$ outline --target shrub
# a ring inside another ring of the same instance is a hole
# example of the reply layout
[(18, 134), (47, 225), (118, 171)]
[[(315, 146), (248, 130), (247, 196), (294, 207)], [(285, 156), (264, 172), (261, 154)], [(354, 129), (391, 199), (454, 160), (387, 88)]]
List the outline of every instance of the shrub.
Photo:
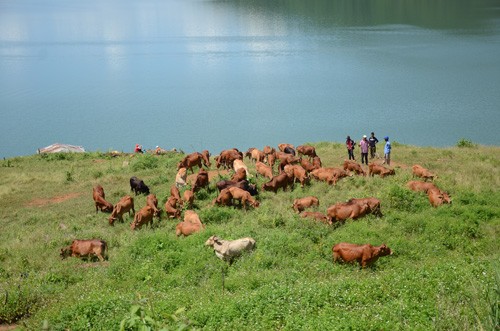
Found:
[(462, 148), (471, 148), (476, 147), (476, 144), (475, 144), (470, 140), (463, 138), (461, 138), (457, 143), (457, 147)]

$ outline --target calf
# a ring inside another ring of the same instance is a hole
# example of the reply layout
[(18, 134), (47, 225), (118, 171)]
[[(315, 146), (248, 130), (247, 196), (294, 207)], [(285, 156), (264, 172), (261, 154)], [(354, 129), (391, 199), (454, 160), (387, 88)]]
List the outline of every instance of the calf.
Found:
[(196, 179), (192, 189), (194, 193), (195, 192), (199, 191), (202, 188), (208, 187), (209, 185), (209, 177), (208, 172), (202, 169), (200, 169), (196, 177)]
[(237, 187), (229, 187), (228, 189), (231, 194), (233, 199), (238, 200), (240, 201), (240, 205), (242, 205), (246, 210), (247, 206), (247, 202), (249, 203), (248, 204), (255, 208), (259, 207), (259, 202), (252, 197), (250, 193), (244, 190)]
[(377, 165), (373, 163), (370, 163), (369, 166), (369, 171), (368, 175), (373, 177), (376, 173), (377, 174), (382, 178), (383, 178), (390, 175), (395, 175), (395, 171), (392, 169), (385, 168), (384, 166)]
[(292, 207), (295, 211), (299, 213), (303, 211), (305, 209), (314, 206), (318, 207), (319, 205), (319, 200), (317, 197), (313, 196), (302, 197), (304, 198), (295, 199), (292, 206)]
[(119, 201), (114, 207), (112, 213), (108, 219), (110, 225), (113, 225), (117, 218), (120, 222), (123, 222), (123, 214), (127, 213), (128, 212), (130, 217), (131, 215), (131, 210), (134, 215), (135, 213), (134, 204), (134, 200), (131, 196), (127, 195), (119, 200)]
[(107, 246), (106, 242), (102, 240), (98, 239), (85, 240), (81, 240), (75, 239), (71, 245), (61, 249), (60, 254), (61, 258), (63, 259), (69, 256), (76, 257), (86, 257), (97, 256), (100, 261), (104, 261), (104, 257), (106, 252)]
[(253, 250), (256, 246), (256, 242), (253, 238), (247, 237), (235, 240), (225, 240), (221, 239), (216, 236), (211, 236), (205, 243), (206, 246), (210, 246), (214, 248), (215, 253), (218, 258), (231, 264), (235, 258), (239, 257), (245, 251), (249, 251)]
[(383, 244), (380, 246), (373, 246), (370, 244), (359, 245), (350, 243), (343, 242), (335, 245), (332, 247), (333, 259), (334, 262), (341, 260), (345, 262), (357, 261), (362, 269), (363, 268), (376, 262), (378, 258), (383, 256), (392, 255), (393, 253), (390, 248)]
[(130, 178), (130, 183), (131, 191), (134, 191), (136, 196), (138, 193), (142, 193), (147, 195), (150, 193), (149, 188), (144, 182), (144, 181), (134, 176)]
[(134, 219), (134, 220), (130, 225), (131, 230), (139, 229), (140, 228), (144, 225), (150, 224), (148, 225), (152, 228), (153, 224), (153, 220), (154, 210), (148, 205), (139, 210), (139, 212), (135, 214)]
[(105, 194), (103, 189), (101, 185), (96, 185), (93, 189), (93, 199), (95, 203), (96, 213), (97, 214), (98, 213), (98, 209), (101, 209), (102, 212), (112, 212), (113, 208), (112, 204), (105, 200)]
[(353, 198), (347, 201), (348, 204), (352, 204), (354, 203), (360, 205), (367, 204), (369, 208), (369, 212), (379, 217), (383, 216), (381, 212), (381, 203), (379, 199), (372, 197), (368, 198), (357, 198), (359, 199)]
[(185, 204), (186, 202), (187, 206), (192, 207), (194, 200), (194, 192), (191, 190), (185, 190), (183, 194), (183, 199)]
[(151, 207), (153, 211), (154, 216), (160, 219), (161, 215), (161, 211), (162, 210), (158, 209), (158, 202), (157, 198), (155, 194), (151, 194), (147, 196), (146, 201), (146, 205)]
[(432, 180), (437, 176), (433, 174), (427, 169), (419, 165), (413, 165), (412, 167), (412, 171), (414, 178), (415, 176), (418, 177), (422, 178), (425, 180), (429, 179)]
[(345, 160), (343, 165), (343, 169), (346, 170), (350, 170), (348, 171), (354, 172), (358, 175), (366, 176), (366, 174), (362, 168), (359, 164), (353, 161), (347, 160)]
[(451, 204), (452, 202), (450, 196), (445, 192), (437, 188), (434, 188), (427, 191), (427, 193), (430, 203), (433, 207), (437, 207), (441, 205), (446, 203)]
[(304, 211), (300, 213), (300, 216), (303, 218), (312, 218), (326, 224), (331, 225), (332, 225), (332, 221), (328, 219), (328, 217), (322, 213), (320, 212), (316, 212)]
[(229, 190), (229, 188), (226, 188), (222, 189), (216, 199), (214, 199), (213, 204), (214, 205), (224, 206), (228, 206), (232, 205), (232, 195)]
[(302, 166), (298, 165), (285, 165), (284, 170), (289, 176), (293, 176), (294, 177), (294, 181), (296, 181), (300, 182), (301, 188), (304, 188), (304, 185), (309, 182), (309, 178), (307, 175), (306, 171)]
[(203, 158), (202, 154), (201, 154), (197, 152), (194, 152), (184, 157), (184, 159), (180, 161), (177, 167), (178, 170), (182, 168), (186, 168), (190, 170), (194, 173), (193, 167), (198, 166), (201, 170), (202, 166), (202, 162)]
[(262, 185), (262, 190), (267, 191), (273, 191), (275, 194), (281, 188), (282, 188), (284, 192), (288, 186), (292, 186), (294, 178), (289, 176), (287, 173), (283, 172), (278, 175), (273, 177), (270, 181), (267, 182)]
[(255, 164), (255, 166), (257, 173), (263, 176), (269, 178), (267, 179), (272, 179), (273, 175), (272, 167), (265, 164), (263, 162), (257, 161)]
[(370, 212), (370, 209), (368, 203), (361, 204), (355, 203), (338, 203), (331, 206), (327, 209), (327, 215), (331, 221), (344, 221), (348, 219), (357, 219), (364, 216)]
[(165, 212), (169, 218), (179, 218), (181, 213), (180, 211), (181, 210), (177, 208), (177, 203), (178, 201), (176, 197), (170, 196), (167, 200), (165, 204)]

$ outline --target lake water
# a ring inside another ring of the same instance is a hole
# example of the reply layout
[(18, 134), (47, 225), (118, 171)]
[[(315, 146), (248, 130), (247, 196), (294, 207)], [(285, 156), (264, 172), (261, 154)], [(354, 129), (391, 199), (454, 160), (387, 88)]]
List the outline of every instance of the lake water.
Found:
[(362, 135), (375, 131), (378, 138), (389, 135), (392, 141), (414, 145), (453, 146), (461, 137), (486, 145), (500, 145), (500, 2), (485, 0), (464, 1), (456, 0), (391, 1), (387, 0), (234, 0), (214, 1), (192, 0), (94, 0), (78, 1), (56, 0), (0, 0), (0, 111), (3, 125), (0, 134), (0, 157), (33, 154), (39, 148), (57, 142), (83, 146), (88, 150), (132, 150), (137, 142), (147, 148), (178, 148), (187, 152), (208, 149), (214, 154), (231, 147), (244, 149), (287, 142), (297, 145), (308, 142), (343, 141), (348, 134), (358, 141)]

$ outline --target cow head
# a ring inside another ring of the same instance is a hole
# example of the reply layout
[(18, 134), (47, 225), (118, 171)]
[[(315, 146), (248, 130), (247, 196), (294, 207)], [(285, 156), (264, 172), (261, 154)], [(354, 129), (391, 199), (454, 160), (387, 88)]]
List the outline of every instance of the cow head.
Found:
[(206, 242), (205, 241), (205, 246), (212, 246), (212, 248), (217, 241), (218, 243), (219, 238), (215, 236), (211, 236), (211, 238), (210, 236)]
[(111, 215), (108, 219), (108, 221), (111, 226), (113, 226), (115, 221), (116, 221), (117, 218), (112, 216)]
[(390, 248), (385, 245), (387, 244), (381, 244), (383, 245), (379, 246), (379, 256), (383, 256), (392, 255), (393, 253), (393, 252)]

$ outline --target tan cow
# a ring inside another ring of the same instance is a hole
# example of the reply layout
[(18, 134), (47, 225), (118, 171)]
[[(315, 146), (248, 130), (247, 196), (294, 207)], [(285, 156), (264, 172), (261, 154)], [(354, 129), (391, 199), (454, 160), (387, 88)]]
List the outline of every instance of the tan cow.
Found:
[(235, 240), (225, 240), (221, 239), (216, 236), (211, 236), (205, 243), (206, 246), (211, 246), (214, 250), (217, 257), (224, 261), (231, 263), (233, 262), (234, 258), (239, 257), (245, 251), (250, 251), (254, 249), (256, 245), (256, 241), (252, 238), (248, 237), (242, 238)]
[(343, 165), (343, 169), (346, 170), (350, 170), (348, 171), (354, 172), (358, 175), (366, 176), (366, 174), (365, 172), (359, 164), (354, 161), (349, 160), (345, 160)]
[(244, 207), (246, 210), (247, 206), (247, 201), (250, 206), (251, 206), (255, 208), (259, 207), (259, 202), (253, 198), (249, 192), (237, 187), (233, 186), (234, 187), (229, 187), (228, 189), (232, 196), (232, 199), (240, 201), (240, 205)]
[(312, 218), (323, 223), (330, 225), (332, 225), (332, 221), (328, 219), (328, 217), (322, 213), (320, 212), (319, 212), (304, 211), (300, 213), (300, 217), (305, 218)]
[(87, 257), (96, 256), (102, 262), (106, 253), (107, 245), (105, 241), (100, 239), (83, 240), (75, 239), (70, 246), (61, 249), (60, 254), (61, 258), (64, 259), (69, 256), (76, 257)]
[[(135, 215), (134, 203), (134, 199), (130, 196), (128, 195), (122, 198), (121, 198), (119, 202), (114, 206), (112, 213), (108, 219), (110, 225), (114, 225), (114, 223), (117, 219), (121, 222), (123, 222), (123, 215), (128, 212), (131, 217), (134, 213)], [(131, 215), (131, 210), (133, 214)]]
[(363, 204), (351, 203), (337, 203), (327, 208), (327, 215), (332, 222), (337, 221), (344, 221), (348, 219), (357, 219), (364, 216), (370, 212), (370, 208), (368, 203)]
[(177, 208), (178, 199), (172, 196), (170, 196), (167, 200), (165, 204), (165, 212), (169, 218), (179, 218), (181, 213), (180, 209)]
[(250, 178), (250, 174), (249, 173), (248, 168), (245, 163), (241, 160), (237, 159), (238, 160), (234, 160), (233, 164), (233, 168), (235, 172), (238, 172), (239, 169), (244, 169), (244, 170), (246, 174), (246, 178)]
[(131, 230), (139, 229), (140, 228), (144, 225), (150, 224), (149, 225), (151, 229), (153, 225), (153, 222), (154, 210), (148, 205), (139, 210), (134, 216), (134, 220), (130, 225)]
[(332, 248), (333, 261), (335, 262), (339, 260), (346, 262), (350, 262), (357, 261), (362, 269), (363, 268), (376, 262), (378, 258), (383, 256), (392, 255), (393, 253), (390, 248), (383, 244), (380, 246), (373, 246), (370, 244), (359, 245), (350, 243), (343, 242), (335, 245)]
[(191, 208), (193, 204), (194, 200), (194, 192), (191, 190), (185, 190), (183, 194), (183, 199), (185, 204), (186, 202), (187, 206)]
[(183, 222), (178, 223), (176, 227), (176, 236), (181, 236), (179, 235), (187, 236), (205, 229), (205, 227), (202, 223), (197, 213), (191, 210), (186, 210)]
[(299, 198), (294, 200), (292, 207), (295, 211), (299, 213), (303, 211), (304, 209), (309, 208), (314, 206), (317, 207), (319, 206), (319, 200), (317, 197), (313, 196), (306, 196), (308, 197)]
[(431, 189), (437, 189), (437, 188), (433, 183), (417, 181), (410, 181), (407, 183), (407, 187), (412, 190), (418, 192), (422, 192), (426, 193)]
[(271, 167), (262, 162), (258, 161), (255, 164), (255, 166), (257, 173), (261, 175), (270, 179), (272, 179), (273, 175), (273, 172)]
[(153, 211), (154, 216), (159, 218), (160, 220), (161, 216), (161, 209), (158, 209), (158, 202), (157, 198), (155, 194), (151, 194), (147, 196), (146, 201), (146, 205), (151, 207)]
[(412, 169), (413, 176), (419, 177), (424, 179), (425, 180), (429, 179), (432, 180), (437, 176), (429, 171), (429, 170), (419, 165), (414, 165), (413, 164)]
[(304, 188), (304, 185), (309, 182), (309, 178), (307, 175), (306, 171), (302, 166), (296, 164), (292, 165), (285, 165), (284, 170), (289, 176), (293, 176), (295, 181), (296, 181), (300, 182), (301, 188)]
[(377, 174), (382, 178), (383, 178), (390, 175), (395, 175), (395, 173), (394, 169), (389, 169), (383, 166), (375, 164), (376, 163), (370, 163), (369, 166), (369, 171), (368, 175), (373, 177), (376, 173)]
[(228, 188), (223, 188), (225, 189), (222, 189), (216, 199), (214, 199), (213, 204), (214, 205), (224, 206), (228, 206), (232, 205), (232, 195)]
[(105, 195), (103, 187), (100, 185), (96, 185), (93, 189), (93, 199), (95, 203), (96, 213), (97, 214), (98, 213), (98, 209), (101, 209), (102, 212), (112, 212), (113, 208), (112, 204), (105, 200)]
[(434, 207), (437, 207), (443, 204), (451, 204), (452, 202), (450, 196), (445, 192), (437, 188), (433, 188), (428, 190), (427, 193), (429, 200), (430, 204)]
[(178, 170), (178, 171), (175, 178), (175, 184), (177, 188), (178, 188), (182, 187), (186, 185), (187, 175), (187, 169), (183, 167)]

